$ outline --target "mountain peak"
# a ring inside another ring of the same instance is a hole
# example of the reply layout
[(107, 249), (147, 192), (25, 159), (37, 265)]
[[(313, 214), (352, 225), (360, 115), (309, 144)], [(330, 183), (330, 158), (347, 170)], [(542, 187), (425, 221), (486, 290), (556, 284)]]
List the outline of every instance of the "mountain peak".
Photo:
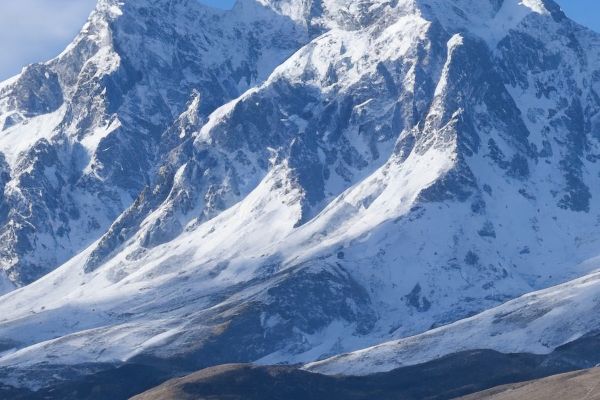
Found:
[(16, 350), (0, 353), (0, 366), (13, 382), (44, 384), (74, 371), (69, 365), (90, 365), (130, 360), (175, 362), (186, 368), (236, 361), (302, 362), (421, 332), (584, 272), (575, 262), (598, 255), (600, 202), (599, 176), (600, 40), (567, 22), (562, 23), (551, 0), (240, 0), (232, 11), (214, 11), (191, 0), (102, 0), (90, 22), (67, 52), (47, 64), (33, 67), (0, 89), (0, 120), (9, 121), (0, 132), (0, 152), (12, 153), (0, 167), (0, 265), (13, 282), (26, 286), (0, 300), (0, 340)]

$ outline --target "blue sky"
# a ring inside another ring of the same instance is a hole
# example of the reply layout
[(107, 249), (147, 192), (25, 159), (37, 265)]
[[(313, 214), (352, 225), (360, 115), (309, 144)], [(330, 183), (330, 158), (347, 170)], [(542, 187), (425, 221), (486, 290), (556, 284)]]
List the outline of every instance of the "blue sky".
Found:
[(214, 7), (227, 8), (232, 6), (234, 2), (234, 0), (200, 0), (203, 2)]
[[(48, 60), (59, 53), (72, 39), (84, 22), (97, 0), (0, 0), (0, 80), (5, 79), (19, 72), (22, 66), (30, 63)], [(600, 0), (557, 0), (571, 18), (600, 32)], [(228, 8), (233, 4), (234, 0), (200, 0), (215, 7)]]

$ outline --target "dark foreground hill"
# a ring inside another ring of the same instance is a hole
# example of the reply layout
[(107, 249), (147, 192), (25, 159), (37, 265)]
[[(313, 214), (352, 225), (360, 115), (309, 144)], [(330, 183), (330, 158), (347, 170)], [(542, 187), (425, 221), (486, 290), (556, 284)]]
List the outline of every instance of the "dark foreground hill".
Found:
[[(79, 371), (72, 372), (83, 376), (35, 392), (5, 386), (0, 388), (0, 399), (23, 400), (118, 400), (132, 398), (138, 400), (282, 400), (392, 400), (434, 400), (451, 399), (497, 387), (490, 394), (510, 392), (511, 385), (505, 388), (500, 386), (528, 381), (591, 367), (600, 363), (600, 335), (582, 338), (559, 348), (549, 355), (519, 354), (505, 354), (488, 350), (479, 350), (457, 353), (427, 363), (396, 369), (389, 372), (360, 376), (333, 376), (313, 373), (291, 366), (256, 366), (248, 364), (229, 364), (210, 368), (185, 376), (184, 370), (179, 370), (180, 377), (167, 381), (179, 367), (169, 364), (127, 364), (116, 367), (106, 364), (104, 368), (97, 365), (87, 367), (100, 372), (84, 374)], [(519, 384), (512, 386), (528, 390), (526, 386)], [(501, 399), (514, 397), (496, 397)], [(487, 397), (472, 397), (476, 399)]]
[(562, 374), (538, 380), (518, 384), (506, 385), (464, 397), (460, 400), (516, 400), (520, 399), (537, 400), (596, 400), (600, 399), (600, 368), (591, 369)]
[[(134, 400), (320, 400), (397, 400), (450, 399), (504, 383), (528, 380), (562, 371), (571, 370), (575, 367), (571, 362), (573, 357), (597, 345), (597, 337), (579, 341), (564, 347), (549, 355), (515, 354), (504, 354), (487, 350), (459, 353), (428, 363), (394, 370), (389, 372), (360, 377), (342, 376), (330, 376), (313, 373), (286, 366), (255, 366), (247, 364), (231, 364), (206, 369), (185, 377), (171, 380), (134, 398)], [(498, 399), (530, 399), (528, 387), (524, 385), (525, 397), (498, 397)], [(475, 395), (474, 399), (486, 398)], [(540, 400), (550, 398), (541, 396)]]
[[(521, 382), (566, 371), (571, 371), (581, 366), (581, 360), (585, 360), (588, 365), (600, 361), (599, 340), (598, 336), (583, 338), (560, 348), (548, 355), (516, 354), (504, 354), (487, 350), (459, 353), (420, 365), (402, 368), (389, 372), (360, 377), (322, 375), (308, 372), (291, 367), (277, 366), (254, 366), (246, 364), (232, 364), (206, 369), (185, 377), (172, 380), (133, 398), (137, 400), (205, 399), (218, 400), (269, 400), (273, 399), (302, 400), (316, 400), (419, 399), (450, 399), (506, 383)], [(594, 371), (588, 373), (573, 373), (528, 384), (505, 386), (475, 395), (469, 399), (482, 399), (489, 395), (510, 396), (512, 386), (521, 388), (523, 397), (490, 397), (494, 399), (538, 399), (532, 394), (540, 384), (540, 399), (551, 399), (547, 395), (557, 381), (565, 381), (569, 385), (582, 385), (586, 388), (600, 372)]]

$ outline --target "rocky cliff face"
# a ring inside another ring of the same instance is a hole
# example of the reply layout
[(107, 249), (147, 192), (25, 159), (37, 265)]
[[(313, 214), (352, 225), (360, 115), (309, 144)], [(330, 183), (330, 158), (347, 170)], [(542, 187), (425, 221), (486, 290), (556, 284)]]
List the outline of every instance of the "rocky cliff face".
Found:
[(171, 132), (175, 137), (162, 136), (191, 102), (195, 106), (193, 117), (200, 122), (218, 107), (265, 79), (274, 67), (307, 41), (307, 29), (286, 17), (259, 5), (241, 4), (230, 12), (219, 12), (207, 9), (192, 1), (134, 1), (122, 2), (102, 0), (78, 37), (59, 57), (45, 64), (27, 66), (18, 77), (2, 84), (0, 125), (2, 129), (0, 148), (8, 160), (10, 179), (3, 204), (8, 210), (3, 219), (1, 258), (1, 267), (16, 285), (28, 284), (60, 265), (95, 241), (156, 177), (162, 155), (180, 142), (179, 132)]
[(47, 64), (28, 67), (22, 75), (1, 85), (0, 150), (5, 153), (1, 265), (16, 285), (29, 283), (60, 265), (54, 272), (2, 298), (0, 339), (19, 338), (0, 359), (8, 381), (41, 386), (49, 377), (30, 366), (46, 362), (61, 365), (167, 360), (187, 369), (227, 362), (304, 362), (417, 333), (496, 305), (508, 299), (581, 275), (596, 267), (595, 262), (580, 263), (597, 255), (599, 150), (600, 36), (570, 22), (552, 1), (396, 0), (355, 1), (242, 0), (229, 12), (211, 11), (191, 1), (131, 0), (120, 2), (101, 1), (77, 40), (62, 55)]

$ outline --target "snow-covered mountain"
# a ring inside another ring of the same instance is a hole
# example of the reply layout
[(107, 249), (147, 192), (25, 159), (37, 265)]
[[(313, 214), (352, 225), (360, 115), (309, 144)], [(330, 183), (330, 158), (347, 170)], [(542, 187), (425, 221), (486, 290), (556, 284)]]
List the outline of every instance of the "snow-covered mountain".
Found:
[(127, 361), (157, 363), (163, 360), (188, 369), (235, 361), (306, 362), (419, 333), (495, 306), (520, 295), (581, 276), (598, 268), (600, 213), (598, 182), (600, 174), (600, 36), (570, 21), (551, 0), (242, 0), (229, 12), (211, 10), (191, 0), (102, 0), (75, 42), (52, 62), (27, 67), (22, 74), (0, 85), (1, 208), (2, 230), (0, 264), (7, 274), (2, 286), (30, 284), (3, 296), (0, 303), (1, 380), (7, 384), (35, 387), (73, 374), (72, 365), (86, 365), (79, 373)]
[(458, 352), (477, 349), (490, 349), (505, 353), (523, 353), (548, 354), (559, 347), (587, 336), (596, 335), (600, 332), (600, 317), (596, 314), (600, 301), (600, 273), (596, 272), (582, 278), (542, 291), (530, 293), (500, 306), (483, 312), (470, 318), (414, 336), (390, 342), (309, 364), (305, 368), (315, 371), (330, 374), (365, 375), (392, 370), (403, 366), (419, 364)]
[(0, 150), (3, 154), (2, 165), (9, 178), (0, 182), (4, 191), (0, 256), (0, 265), (15, 285), (28, 284), (60, 265), (98, 239), (114, 221), (156, 177), (162, 155), (184, 139), (177, 133), (167, 131), (190, 104), (195, 107), (189, 121), (200, 123), (215, 109), (265, 79), (276, 66), (307, 41), (307, 29), (287, 17), (250, 2), (240, 3), (231, 13), (204, 8), (195, 1), (171, 1), (163, 0), (131, 1), (101, 0), (78, 37), (59, 57), (45, 64), (30, 65), (18, 76), (0, 85)]

